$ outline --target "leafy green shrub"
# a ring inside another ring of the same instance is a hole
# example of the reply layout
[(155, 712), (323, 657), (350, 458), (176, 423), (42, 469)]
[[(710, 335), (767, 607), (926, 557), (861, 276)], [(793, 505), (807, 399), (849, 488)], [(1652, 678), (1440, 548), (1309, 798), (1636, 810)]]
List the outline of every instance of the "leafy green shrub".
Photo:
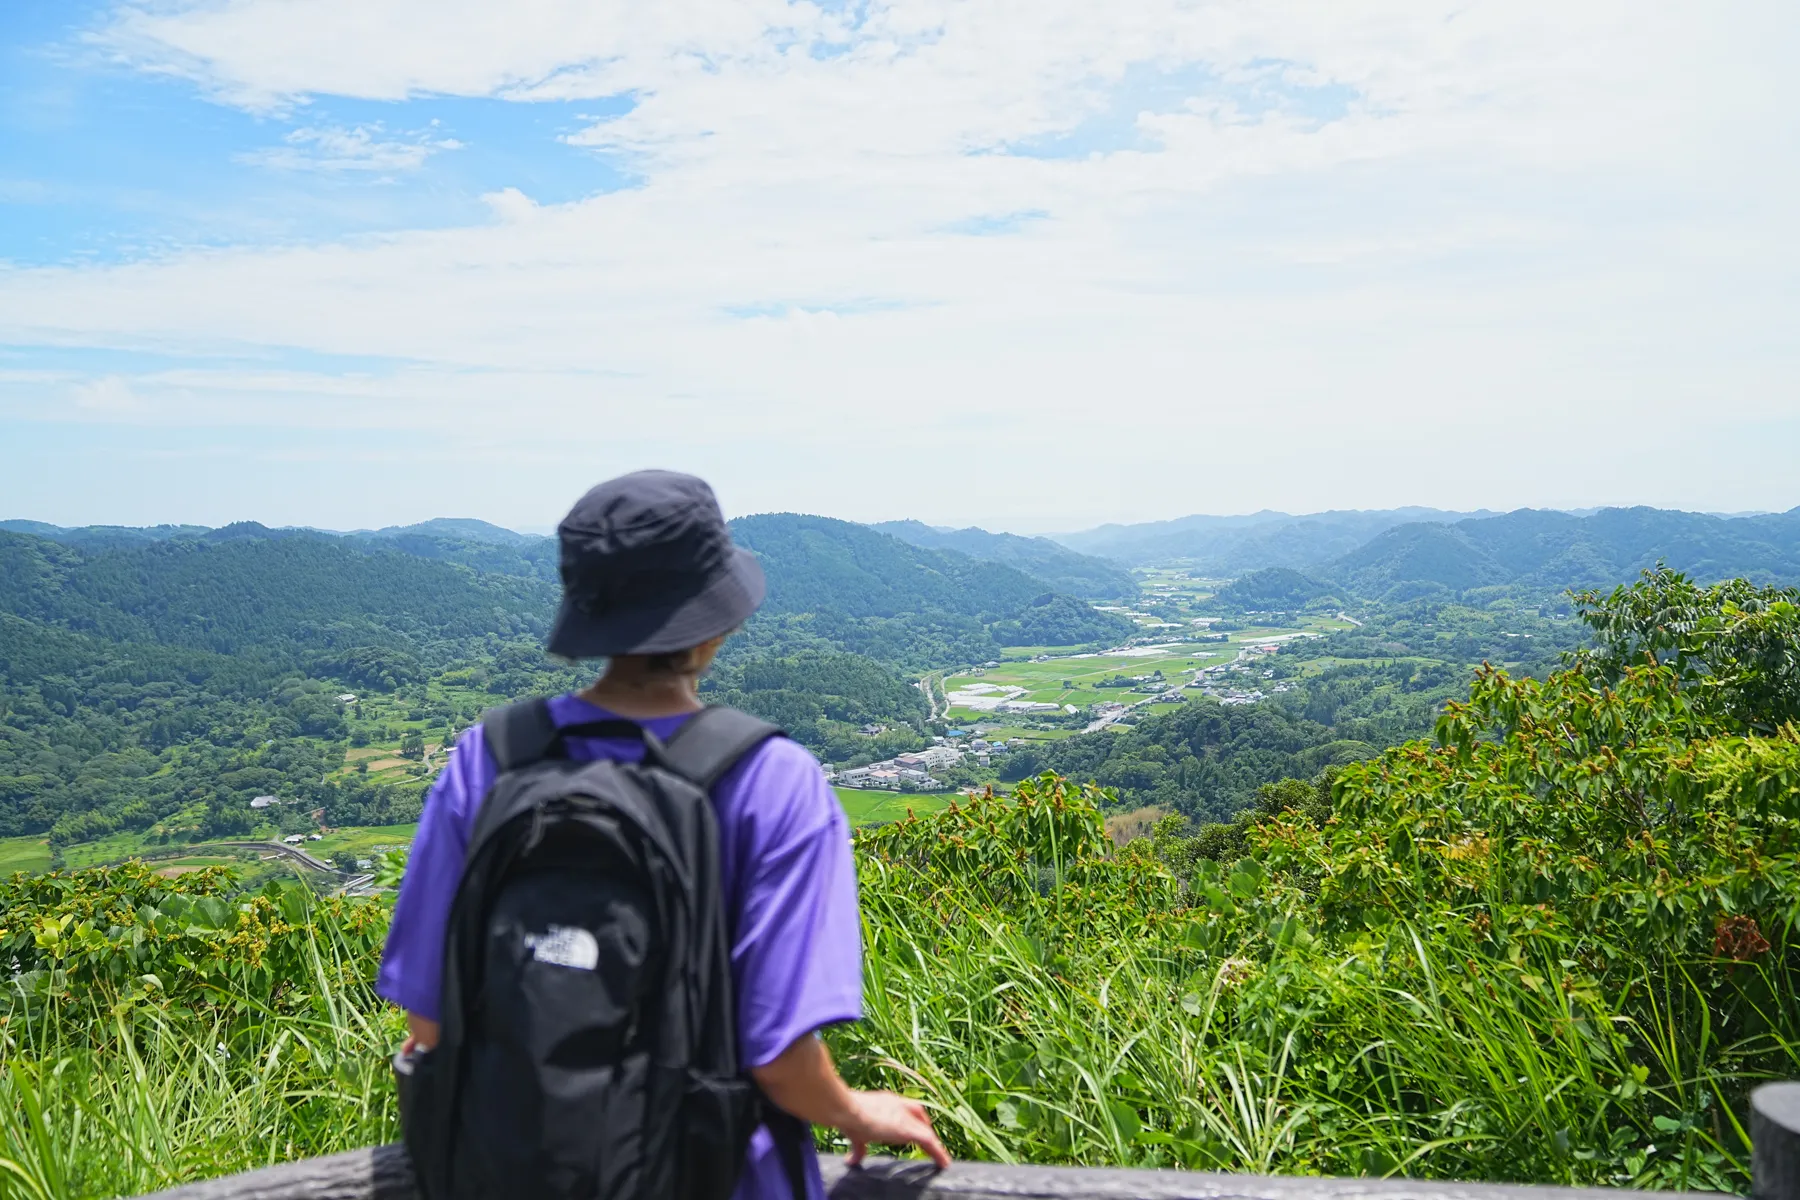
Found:
[[(1590, 612), (1622, 635), (1540, 682), (1484, 669), (1427, 741), (1256, 790), (1250, 816), (1193, 833), (1182, 816), (1117, 849), (1100, 817), (1117, 796), (1052, 774), (858, 834), (867, 1019), (828, 1034), (852, 1083), (899, 1088), (925, 1099), (956, 1154), (999, 1160), (1742, 1190), (1748, 1185), (1744, 1097), (1761, 1079), (1799, 1076), (1800, 733), (1783, 721), (1786, 661), (1765, 632), (1789, 619), (1777, 598), (1752, 612), (1743, 595), (1653, 577)], [(166, 879), (133, 866), (0, 883), (0, 962), (10, 966), (0, 1009), (0, 1195), (67, 1196), (137, 1193), (180, 1180), (392, 1138), (395, 1117), (383, 1059), (402, 1031), (370, 987), (389, 912), (384, 901), (319, 900), (294, 884), (244, 892), (221, 870)], [(1657, 588), (1702, 608), (1675, 654), (1656, 648)], [(385, 884), (403, 868), (396, 854), (377, 866)]]
[(0, 960), (10, 968), (0, 1006), (0, 1195), (51, 1198), (140, 1194), (194, 1179), (391, 1140), (398, 1133), (385, 1056), (401, 1035), (399, 1016), (374, 997), (370, 984), (388, 913), (383, 903), (317, 899), (295, 882), (237, 895), (231, 874), (216, 868), (165, 880), (137, 865), (0, 882)]

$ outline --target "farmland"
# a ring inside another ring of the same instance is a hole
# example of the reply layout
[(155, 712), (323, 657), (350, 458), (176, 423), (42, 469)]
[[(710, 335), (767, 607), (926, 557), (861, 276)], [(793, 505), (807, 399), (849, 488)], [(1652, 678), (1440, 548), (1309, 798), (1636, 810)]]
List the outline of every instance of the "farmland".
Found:
[[(270, 853), (221, 843), (226, 841), (273, 840), (281, 836), (271, 828), (246, 837), (171, 844), (158, 842), (136, 834), (123, 833), (65, 848), (61, 865), (72, 870), (144, 859), (159, 869), (176, 867), (231, 866), (240, 870), (255, 869)], [(366, 860), (383, 851), (408, 847), (418, 831), (416, 823), (382, 826), (354, 826), (332, 829), (316, 841), (305, 841), (301, 848), (316, 858), (336, 862), (342, 856)], [(901, 819), (910, 811), (922, 814), (941, 809), (949, 798), (942, 794), (903, 794), (887, 791), (840, 788), (835, 791), (853, 827)], [(43, 836), (0, 838), (0, 879), (17, 872), (36, 873), (53, 867), (52, 851)], [(263, 870), (283, 873), (289, 869), (285, 860)]]
[(891, 791), (840, 787), (835, 789), (839, 800), (853, 826), (865, 826), (903, 819), (911, 813), (923, 815), (943, 808), (950, 797), (944, 793), (902, 793)]
[[(1349, 626), (1345, 621), (1308, 614), (1285, 624), (1249, 625), (1226, 633), (1227, 642), (1197, 642), (1190, 640), (1148, 641), (1101, 651), (1071, 651), (1034, 647), (1008, 651), (1007, 657), (990, 666), (977, 667), (946, 675), (942, 681), (951, 720), (967, 722), (990, 719), (996, 712), (993, 702), (1004, 696), (1012, 700), (1081, 708), (1104, 702), (1136, 703), (1161, 690), (1160, 684), (1181, 685), (1200, 670), (1233, 662), (1250, 646), (1274, 644)], [(1137, 685), (1113, 686), (1113, 682), (1145, 677)]]

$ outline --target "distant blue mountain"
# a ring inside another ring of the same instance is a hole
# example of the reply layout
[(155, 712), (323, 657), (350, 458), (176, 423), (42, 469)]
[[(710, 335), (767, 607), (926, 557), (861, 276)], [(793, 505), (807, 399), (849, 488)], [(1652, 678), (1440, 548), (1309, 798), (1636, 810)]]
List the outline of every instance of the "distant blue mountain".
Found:
[(506, 546), (519, 547), (542, 541), (543, 537), (521, 533), (474, 518), (435, 518), (423, 522), (402, 526), (390, 526), (372, 531), (358, 531), (358, 536), (391, 538), (409, 535), (427, 535)]
[(1490, 516), (1489, 511), (1453, 512), (1418, 506), (1388, 510), (1339, 510), (1302, 515), (1266, 510), (1238, 516), (1194, 515), (1171, 520), (1127, 525), (1105, 525), (1083, 532), (1051, 535), (1054, 540), (1081, 553), (1108, 558), (1129, 565), (1153, 565), (1180, 562), (1203, 574), (1231, 576), (1266, 567), (1312, 568), (1329, 562), (1388, 529), (1408, 523), (1424, 522), (1447, 523)]
[(0, 520), (0, 532), (22, 533), (85, 549), (97, 549), (139, 546), (178, 537), (199, 537), (212, 531), (207, 527), (188, 525), (161, 525), (149, 527), (99, 526), (63, 527), (43, 522), (16, 520)]

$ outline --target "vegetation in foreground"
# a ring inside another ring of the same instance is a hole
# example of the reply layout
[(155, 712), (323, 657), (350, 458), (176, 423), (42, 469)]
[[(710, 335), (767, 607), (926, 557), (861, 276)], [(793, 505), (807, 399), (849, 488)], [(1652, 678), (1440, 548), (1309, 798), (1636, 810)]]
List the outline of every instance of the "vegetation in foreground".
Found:
[[(858, 845), (866, 926), (868, 1020), (830, 1035), (853, 1081), (896, 1085), (926, 1099), (958, 1155), (991, 1159), (1742, 1190), (1748, 1185), (1744, 1097), (1761, 1079), (1800, 1076), (1800, 1015), (1795, 1002), (1800, 736), (1794, 725), (1800, 616), (1791, 593), (1659, 577), (1592, 603), (1601, 645), (1541, 682), (1488, 671), (1440, 721), (1436, 737), (1343, 766), (1326, 792), (1302, 783), (1271, 789), (1259, 817), (1239, 824), (1246, 853), (1220, 862), (1217, 842), (1167, 831), (1115, 850), (1099, 818), (1108, 794), (1046, 774), (1004, 799), (986, 797), (862, 833)], [(387, 912), (381, 902), (322, 901), (289, 884), (239, 894), (224, 871), (164, 879), (134, 867), (12, 880), (0, 890), (0, 951), (13, 965), (1, 1016), (0, 1196), (106, 1196), (393, 1137), (394, 1121), (384, 1059), (400, 1028), (369, 990)]]

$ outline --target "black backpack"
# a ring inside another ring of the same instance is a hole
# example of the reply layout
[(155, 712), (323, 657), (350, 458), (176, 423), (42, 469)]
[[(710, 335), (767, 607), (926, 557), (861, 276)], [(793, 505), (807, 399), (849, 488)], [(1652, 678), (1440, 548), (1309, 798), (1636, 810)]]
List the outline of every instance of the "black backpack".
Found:
[[(613, 720), (557, 729), (545, 700), (496, 709), (483, 720), (483, 737), (500, 771), (477, 816), (446, 932), (439, 1045), (414, 1059), (401, 1096), (404, 1139), (426, 1200), (637, 1200), (727, 1200), (742, 1171), (748, 1141), (759, 1122), (769, 1124), (797, 1200), (806, 1200), (801, 1148), (809, 1129), (765, 1099), (740, 1067), (716, 820), (708, 789), (747, 752), (782, 731), (734, 709), (711, 706), (687, 720), (666, 745), (636, 723)], [(564, 741), (574, 735), (641, 739), (646, 755), (639, 763), (570, 760)]]

